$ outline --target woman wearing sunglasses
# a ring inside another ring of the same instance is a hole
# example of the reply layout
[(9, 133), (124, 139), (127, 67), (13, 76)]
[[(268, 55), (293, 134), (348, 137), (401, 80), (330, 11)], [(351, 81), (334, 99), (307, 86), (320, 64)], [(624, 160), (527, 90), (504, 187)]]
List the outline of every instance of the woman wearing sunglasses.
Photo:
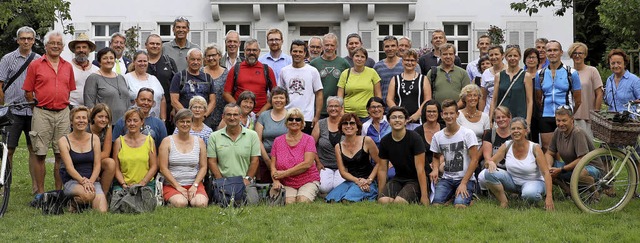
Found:
[[(339, 124), (339, 129), (345, 137), (344, 141), (338, 143), (335, 147), (335, 154), (340, 175), (347, 180), (340, 184), (327, 195), (326, 202), (339, 202), (343, 201), (350, 202), (356, 202), (366, 200), (372, 201), (376, 199), (378, 191), (377, 184), (375, 180), (378, 169), (378, 164), (379, 160), (377, 147), (373, 140), (369, 137), (361, 135), (362, 124), (355, 113), (348, 113), (343, 115)], [(375, 162), (375, 166), (369, 162), (372, 158)]]
[(302, 132), (305, 123), (304, 116), (301, 110), (297, 108), (293, 108), (287, 111), (285, 118), (287, 133), (276, 138), (271, 149), (271, 173), (273, 181), (273, 189), (277, 189), (284, 188), (286, 197), (285, 204), (300, 203), (309, 203), (314, 201), (319, 189), (319, 173), (316, 166), (314, 166), (314, 160), (316, 156), (316, 152), (315, 141), (313, 137)]

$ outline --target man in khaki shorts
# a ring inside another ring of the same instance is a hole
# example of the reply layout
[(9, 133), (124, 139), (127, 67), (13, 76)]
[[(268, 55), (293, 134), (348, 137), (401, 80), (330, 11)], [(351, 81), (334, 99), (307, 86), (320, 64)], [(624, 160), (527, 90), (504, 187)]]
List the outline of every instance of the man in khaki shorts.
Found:
[(29, 133), (37, 159), (33, 171), (36, 182), (37, 193), (30, 206), (38, 207), (44, 192), (45, 162), (48, 149), (51, 144), (55, 157), (54, 176), (56, 190), (62, 190), (62, 184), (59, 173), (61, 159), (57, 142), (59, 138), (68, 133), (70, 129), (69, 110), (69, 93), (75, 89), (75, 79), (72, 64), (59, 57), (64, 47), (63, 33), (59, 31), (50, 31), (45, 35), (44, 40), (46, 54), (29, 65), (24, 84), (22, 88), (25, 92), (26, 101), (38, 100), (38, 104), (33, 108), (32, 129)]

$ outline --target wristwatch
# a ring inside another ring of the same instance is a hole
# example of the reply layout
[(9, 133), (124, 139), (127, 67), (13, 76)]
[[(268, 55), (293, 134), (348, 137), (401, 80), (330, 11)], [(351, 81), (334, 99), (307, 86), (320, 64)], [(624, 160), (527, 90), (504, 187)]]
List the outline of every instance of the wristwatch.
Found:
[(247, 180), (252, 184), (254, 183), (255, 179), (255, 177), (246, 176), (242, 177)]
[(199, 183), (195, 182), (194, 182), (192, 186), (197, 188), (199, 185)]

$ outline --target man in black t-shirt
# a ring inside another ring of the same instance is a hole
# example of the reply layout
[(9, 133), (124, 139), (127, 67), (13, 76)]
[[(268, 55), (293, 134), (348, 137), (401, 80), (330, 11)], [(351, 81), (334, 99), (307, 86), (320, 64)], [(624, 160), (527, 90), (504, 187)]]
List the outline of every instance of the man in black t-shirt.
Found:
[(162, 48), (162, 40), (160, 36), (156, 34), (151, 34), (147, 39), (145, 43), (145, 47), (147, 50), (149, 57), (149, 64), (147, 70), (148, 74), (156, 76), (164, 89), (165, 99), (167, 103), (166, 118), (165, 124), (167, 131), (171, 132), (174, 130), (174, 126), (171, 120), (171, 109), (170, 85), (174, 74), (178, 72), (175, 61), (170, 57), (166, 55), (163, 55)]
[[(378, 201), (381, 203), (400, 203), (419, 202), (426, 206), (430, 204), (429, 200), (427, 178), (425, 167), (425, 147), (423, 142), (419, 135), (415, 132), (406, 130), (406, 120), (409, 115), (405, 108), (396, 106), (390, 108), (387, 117), (392, 128), (392, 132), (381, 139), (379, 155), (381, 159), (378, 172), (379, 197)], [(396, 176), (386, 183), (389, 158), (393, 158), (393, 164), (396, 171)], [(437, 169), (434, 174), (437, 178)]]

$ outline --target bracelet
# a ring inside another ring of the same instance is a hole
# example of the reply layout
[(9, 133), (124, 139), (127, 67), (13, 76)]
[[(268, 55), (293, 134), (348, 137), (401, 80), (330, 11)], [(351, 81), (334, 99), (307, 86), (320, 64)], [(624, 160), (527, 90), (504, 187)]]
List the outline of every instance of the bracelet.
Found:
[(566, 171), (563, 165), (561, 168), (561, 172), (563, 173), (567, 172), (567, 169)]

